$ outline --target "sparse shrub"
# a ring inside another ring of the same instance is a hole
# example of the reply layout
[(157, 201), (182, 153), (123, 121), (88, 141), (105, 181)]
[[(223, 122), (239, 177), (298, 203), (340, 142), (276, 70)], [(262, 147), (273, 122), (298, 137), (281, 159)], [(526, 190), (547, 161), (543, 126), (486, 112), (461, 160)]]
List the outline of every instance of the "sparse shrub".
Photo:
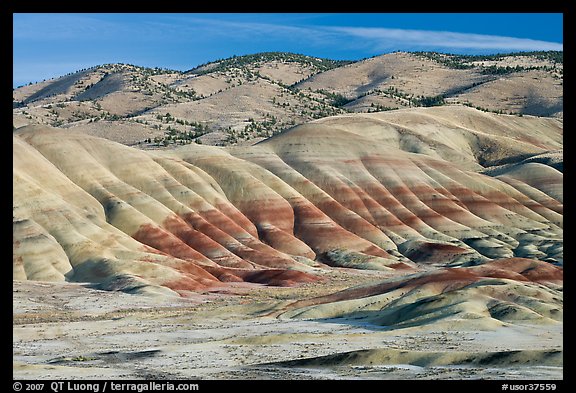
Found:
[(412, 98), (411, 101), (412, 105), (416, 106), (420, 106), (427, 107), (444, 105), (445, 103), (444, 97), (443, 95), (439, 95), (437, 96), (421, 96), (417, 98)]

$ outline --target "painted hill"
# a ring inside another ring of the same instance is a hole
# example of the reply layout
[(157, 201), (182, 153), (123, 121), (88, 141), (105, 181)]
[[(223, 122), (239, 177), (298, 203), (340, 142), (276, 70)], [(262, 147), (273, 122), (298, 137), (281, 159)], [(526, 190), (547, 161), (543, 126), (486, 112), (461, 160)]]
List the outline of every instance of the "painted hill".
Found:
[[(224, 148), (193, 144), (162, 151), (145, 151), (100, 138), (43, 125), (25, 126), (13, 132), (13, 279), (86, 282), (103, 289), (186, 296), (192, 292), (218, 290), (245, 285), (293, 286), (317, 282), (333, 267), (381, 272), (390, 279), (283, 307), (279, 317), (360, 318), (375, 324), (404, 327), (431, 322), (475, 321), (488, 328), (502, 322), (528, 320), (546, 323), (562, 320), (563, 244), (562, 159), (562, 124), (561, 120), (491, 114), (462, 106), (409, 109), (393, 112), (344, 115), (317, 120), (294, 128), (255, 145)], [(482, 162), (499, 162), (489, 171), (481, 174)]]

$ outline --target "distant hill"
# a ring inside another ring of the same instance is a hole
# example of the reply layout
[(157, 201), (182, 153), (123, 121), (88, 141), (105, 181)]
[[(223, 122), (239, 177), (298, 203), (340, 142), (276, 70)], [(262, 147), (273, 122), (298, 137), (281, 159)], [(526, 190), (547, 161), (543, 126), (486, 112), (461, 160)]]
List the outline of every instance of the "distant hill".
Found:
[(127, 144), (153, 148), (194, 142), (213, 145), (252, 144), (296, 125), (320, 118), (353, 112), (370, 113), (422, 106), (467, 105), (486, 112), (563, 118), (563, 52), (531, 52), (484, 56), (466, 56), (424, 52), (396, 52), (358, 61), (339, 61), (283, 52), (267, 52), (218, 60), (183, 71), (142, 67), (126, 64), (106, 64), (82, 70), (54, 79), (16, 88), (13, 92), (13, 121), (16, 128), (29, 124), (43, 124), (75, 130)]

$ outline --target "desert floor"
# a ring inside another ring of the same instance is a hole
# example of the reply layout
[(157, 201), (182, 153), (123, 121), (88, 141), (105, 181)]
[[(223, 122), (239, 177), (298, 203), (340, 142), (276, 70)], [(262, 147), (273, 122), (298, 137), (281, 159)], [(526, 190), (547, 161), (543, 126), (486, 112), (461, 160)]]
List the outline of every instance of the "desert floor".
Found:
[[(435, 324), (392, 330), (379, 326), (360, 325), (348, 319), (310, 320), (274, 318), (274, 310), (295, 300), (326, 294), (377, 278), (375, 273), (339, 269), (326, 272), (326, 280), (296, 288), (259, 287), (240, 285), (184, 298), (147, 296), (95, 290), (81, 284), (13, 281), (13, 379), (22, 379), (299, 379), (563, 379), (563, 366), (557, 355), (563, 348), (563, 324), (511, 324), (491, 330), (477, 331), (472, 323), (466, 328), (451, 329)], [(457, 363), (463, 356), (470, 360), (465, 364)]]

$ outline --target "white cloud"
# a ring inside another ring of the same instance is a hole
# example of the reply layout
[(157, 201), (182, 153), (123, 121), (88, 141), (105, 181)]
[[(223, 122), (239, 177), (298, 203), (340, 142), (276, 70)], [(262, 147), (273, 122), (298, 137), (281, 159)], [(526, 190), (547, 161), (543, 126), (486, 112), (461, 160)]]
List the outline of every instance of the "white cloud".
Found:
[(353, 38), (365, 40), (377, 50), (384, 50), (392, 48), (410, 47), (427, 48), (446, 48), (480, 50), (498, 50), (519, 51), (542, 50), (563, 50), (563, 45), (559, 43), (512, 37), (441, 31), (435, 31), (400, 29), (378, 28), (340, 27), (327, 27), (327, 29), (339, 34)]
[(564, 46), (560, 43), (512, 37), (443, 31), (383, 28), (302, 25), (276, 23), (264, 13), (257, 17), (262, 19), (257, 21), (223, 15), (221, 19), (213, 15), (202, 16), (198, 14), (140, 15), (136, 19), (127, 18), (119, 20), (113, 20), (99, 14), (15, 14), (13, 35), (14, 39), (59, 40), (114, 39), (123, 40), (129, 38), (154, 42), (169, 40), (194, 42), (199, 39), (205, 41), (227, 39), (236, 42), (267, 42), (278, 40), (329, 49), (360, 48), (374, 52), (396, 50), (431, 50), (444, 48), (466, 50), (506, 50), (511, 51), (534, 50), (562, 50)]
[[(195, 30), (200, 30), (207, 34), (229, 37), (233, 40), (246, 40), (262, 41), (278, 39), (295, 42), (304, 42), (308, 45), (330, 48), (363, 48), (374, 52), (394, 50), (408, 50), (461, 49), (473, 51), (478, 50), (522, 51), (541, 50), (563, 50), (563, 43), (558, 43), (531, 39), (503, 36), (455, 32), (405, 29), (352, 27), (334, 26), (293, 25), (264, 22), (222, 20), (206, 18), (189, 17), (180, 19), (172, 29), (179, 29), (181, 35), (187, 36)], [(186, 24), (181, 23), (186, 20)]]

